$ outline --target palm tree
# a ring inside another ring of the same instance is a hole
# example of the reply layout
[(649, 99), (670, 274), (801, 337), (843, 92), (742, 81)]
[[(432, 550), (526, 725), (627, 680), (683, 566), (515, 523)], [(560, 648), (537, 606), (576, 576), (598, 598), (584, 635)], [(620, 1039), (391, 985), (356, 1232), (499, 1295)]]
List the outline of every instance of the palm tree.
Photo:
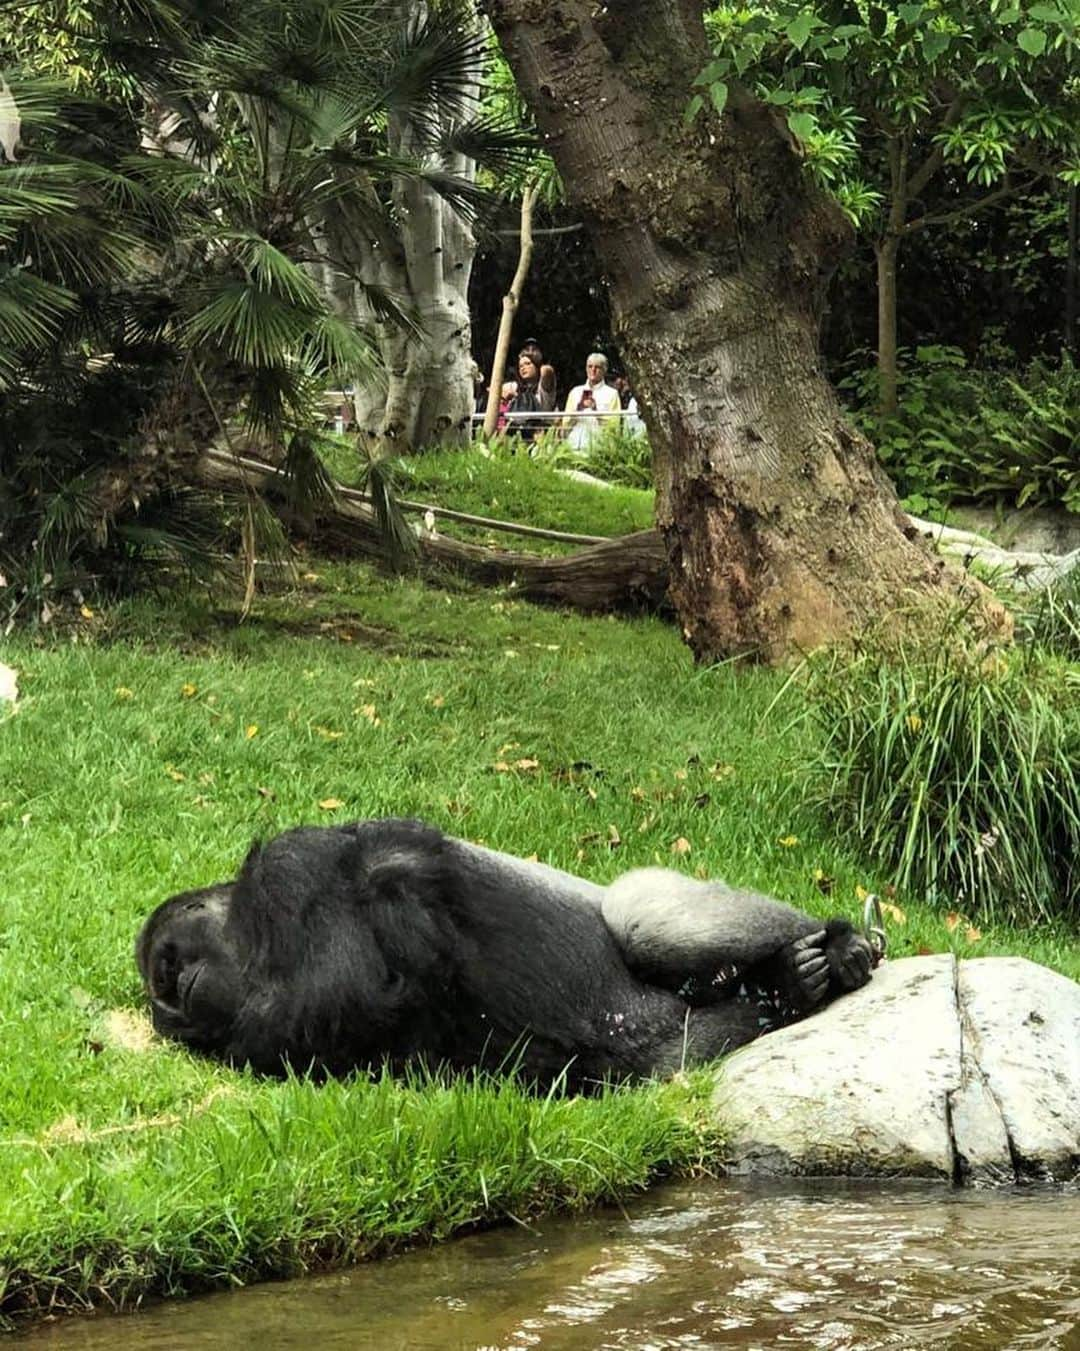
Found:
[[(285, 465), (302, 500), (329, 491), (318, 453), (319, 404), (326, 383), (381, 388), (390, 334), (421, 345), (429, 333), (415, 295), (400, 294), (364, 266), (365, 254), (395, 251), (394, 222), (409, 219), (405, 193), (423, 188), (468, 218), (482, 200), (468, 174), (408, 150), (435, 143), (464, 160), (481, 149), (513, 158), (522, 138), (483, 121), (453, 121), (464, 105), (460, 72), (477, 60), (478, 44), (453, 3), (401, 28), (401, 12), (369, 0), (223, 0), (186, 15), (184, 3), (93, 0), (70, 30), (78, 70), (104, 70), (91, 93), (36, 75), (35, 8), (9, 36), (0, 131), (0, 384), (0, 564), (8, 610), (47, 616), (57, 595), (180, 565), (202, 571), (223, 558), (230, 537), (242, 539), (249, 572), (261, 537), (277, 529), (253, 489), (224, 505), (194, 487), (197, 458), (209, 444), (256, 438), (261, 452)], [(431, 134), (390, 153), (387, 128), (400, 122)]]

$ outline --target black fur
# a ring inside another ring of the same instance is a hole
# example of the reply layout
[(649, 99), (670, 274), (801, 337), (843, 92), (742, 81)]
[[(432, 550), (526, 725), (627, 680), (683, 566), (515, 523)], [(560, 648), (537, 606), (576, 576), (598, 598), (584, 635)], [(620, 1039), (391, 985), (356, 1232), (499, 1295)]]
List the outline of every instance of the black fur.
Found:
[(235, 882), (172, 897), (151, 914), (137, 940), (136, 953), (158, 1031), (201, 1052), (272, 1074), (286, 1067), (335, 1074), (387, 1064), (396, 1072), (411, 1062), (516, 1071), (543, 1085), (565, 1073), (572, 1088), (603, 1080), (661, 1075), (712, 1058), (870, 978), (870, 949), (844, 920), (822, 923), (769, 898), (655, 869), (628, 874), (605, 889), (568, 874), (457, 840), (416, 821), (387, 818), (328, 828), (297, 828), (251, 850)]

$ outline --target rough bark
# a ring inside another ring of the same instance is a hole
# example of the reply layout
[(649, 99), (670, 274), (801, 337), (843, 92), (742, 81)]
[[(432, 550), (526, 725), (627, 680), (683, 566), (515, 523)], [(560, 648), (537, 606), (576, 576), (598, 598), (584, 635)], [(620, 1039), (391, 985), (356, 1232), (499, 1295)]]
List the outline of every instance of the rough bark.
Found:
[[(555, 557), (490, 549), (425, 530), (417, 537), (421, 564), (429, 570), (452, 569), (482, 584), (509, 584), (521, 598), (562, 605), (585, 612), (666, 611), (667, 561), (660, 536), (651, 530), (605, 541), (567, 556)], [(370, 506), (357, 494), (344, 490), (332, 507), (321, 508), (305, 521), (290, 520), (290, 529), (316, 540), (319, 550), (380, 559), (387, 558), (387, 546)], [(198, 463), (197, 478), (208, 487), (236, 489), (246, 486), (258, 489), (271, 497), (284, 492), (283, 476), (277, 468), (215, 450), (207, 450)]]
[(817, 337), (824, 287), (850, 233), (838, 208), (815, 191), (802, 171), (798, 148), (779, 116), (741, 90), (733, 90), (722, 118), (704, 110), (688, 129), (683, 122), (692, 78), (710, 59), (699, 4), (691, 0), (632, 0), (604, 7), (587, 0), (483, 0), (518, 81), (609, 275), (620, 348), (632, 375), (654, 448), (658, 520), (670, 559), (670, 590), (686, 639), (700, 661), (748, 654), (770, 661), (837, 636), (912, 599), (944, 601), (967, 582), (943, 569), (911, 532), (868, 444), (847, 426), (821, 367)]

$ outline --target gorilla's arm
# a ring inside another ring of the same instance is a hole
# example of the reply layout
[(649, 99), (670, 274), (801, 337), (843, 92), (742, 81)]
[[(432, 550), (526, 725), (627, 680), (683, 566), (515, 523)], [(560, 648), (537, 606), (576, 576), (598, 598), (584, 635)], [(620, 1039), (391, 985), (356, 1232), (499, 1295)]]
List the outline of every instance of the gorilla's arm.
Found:
[(630, 968), (642, 978), (669, 989), (723, 989), (748, 978), (764, 989), (775, 990), (793, 1009), (808, 1009), (830, 994), (854, 988), (868, 980), (872, 963), (869, 945), (844, 919), (834, 919), (825, 924), (793, 907), (759, 893), (731, 888), (721, 881), (703, 881), (661, 868), (638, 869), (616, 879), (605, 891), (601, 905), (603, 916)]

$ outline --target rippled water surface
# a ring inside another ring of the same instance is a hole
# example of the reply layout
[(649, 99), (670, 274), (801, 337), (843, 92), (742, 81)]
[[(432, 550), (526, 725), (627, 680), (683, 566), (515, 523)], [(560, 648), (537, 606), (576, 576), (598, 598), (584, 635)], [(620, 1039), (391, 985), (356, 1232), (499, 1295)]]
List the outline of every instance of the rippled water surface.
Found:
[(949, 1193), (939, 1188), (747, 1189), (726, 1182), (658, 1188), (626, 1211), (489, 1232), (342, 1273), (150, 1308), (130, 1317), (73, 1320), (42, 1328), (22, 1340), (26, 1346), (127, 1351), (187, 1348), (342, 1346), (421, 1351), (449, 1348), (498, 1348), (502, 1351), (700, 1348), (916, 1349), (1080, 1351), (1080, 1192), (1035, 1190), (1009, 1193)]

